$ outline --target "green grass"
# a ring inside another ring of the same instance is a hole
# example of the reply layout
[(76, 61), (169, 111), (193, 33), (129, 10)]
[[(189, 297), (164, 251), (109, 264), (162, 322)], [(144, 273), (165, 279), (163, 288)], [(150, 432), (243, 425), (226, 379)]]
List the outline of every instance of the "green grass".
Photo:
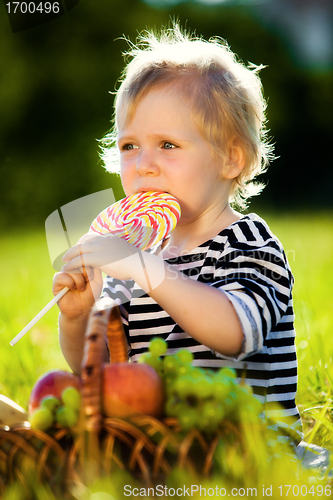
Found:
[[(293, 213), (281, 215), (274, 213), (261, 213), (283, 244), (295, 278), (294, 303), (296, 316), (297, 348), (299, 363), (299, 380), (297, 402), (303, 418), (306, 440), (333, 450), (332, 393), (333, 371), (332, 359), (333, 347), (333, 315), (332, 306), (333, 260), (333, 213), (321, 213), (311, 214)], [(52, 297), (51, 291), (53, 274), (44, 233), (40, 231), (2, 236), (0, 250), (0, 274), (1, 278), (0, 301), (0, 331), (2, 344), (0, 354), (0, 391), (26, 408), (31, 389), (38, 376), (50, 369), (69, 369), (63, 358), (58, 344), (57, 321), (58, 310), (57, 305), (24, 337), (13, 348), (8, 343), (19, 332)], [(290, 476), (290, 471), (279, 471), (286, 478)]]
[(282, 242), (295, 278), (295, 282), (293, 294), (294, 298), (296, 340), (299, 368), (299, 372), (297, 404), (302, 414), (305, 433), (305, 439), (333, 450), (332, 403), (333, 371), (332, 359), (333, 353), (333, 320), (332, 299), (333, 269), (333, 221), (332, 212), (312, 214), (291, 214), (280, 216), (273, 214), (267, 214), (265, 218), (272, 229)]
[(58, 310), (57, 305), (43, 317), (36, 326), (13, 347), (8, 344), (20, 331), (52, 298), (52, 281), (54, 273), (49, 257), (45, 235), (41, 232), (20, 232), (20, 234), (9, 234), (1, 238), (0, 255), (0, 274), (1, 278), (0, 299), (0, 332), (1, 336), (0, 367), (0, 392), (14, 400), (26, 409), (30, 392), (37, 378), (47, 370), (59, 368), (64, 369), (68, 368), (59, 348), (57, 328), (57, 320)]

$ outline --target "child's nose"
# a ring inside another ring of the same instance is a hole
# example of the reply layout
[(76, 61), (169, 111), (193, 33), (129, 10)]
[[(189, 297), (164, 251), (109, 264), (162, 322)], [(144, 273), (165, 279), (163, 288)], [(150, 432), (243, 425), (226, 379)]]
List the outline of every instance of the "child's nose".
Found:
[(153, 152), (149, 152), (141, 151), (141, 152), (137, 160), (136, 170), (139, 174), (140, 175), (157, 175), (159, 171), (159, 168), (156, 157)]

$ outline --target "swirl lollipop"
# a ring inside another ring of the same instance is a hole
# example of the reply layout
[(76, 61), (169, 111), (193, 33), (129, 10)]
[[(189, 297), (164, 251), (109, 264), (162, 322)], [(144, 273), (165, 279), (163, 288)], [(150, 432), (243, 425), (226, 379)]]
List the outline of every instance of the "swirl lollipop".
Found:
[[(92, 233), (104, 234), (111, 233), (121, 237), (141, 250), (145, 250), (154, 246), (165, 238), (176, 226), (180, 217), (180, 207), (178, 201), (171, 195), (167, 193), (157, 192), (144, 192), (129, 196), (115, 203), (104, 210), (98, 215), (91, 225), (89, 232)], [(13, 346), (56, 304), (69, 289), (68, 287), (64, 287), (25, 327), (9, 344)], [(140, 253), (141, 260), (144, 268), (144, 263)]]
[(160, 192), (141, 192), (141, 193), (129, 196), (115, 203), (101, 212), (93, 222), (89, 232), (95, 232), (99, 234), (112, 233), (122, 238), (142, 250), (145, 250), (154, 246), (165, 238), (176, 226), (180, 217), (180, 207), (178, 201), (171, 194)]

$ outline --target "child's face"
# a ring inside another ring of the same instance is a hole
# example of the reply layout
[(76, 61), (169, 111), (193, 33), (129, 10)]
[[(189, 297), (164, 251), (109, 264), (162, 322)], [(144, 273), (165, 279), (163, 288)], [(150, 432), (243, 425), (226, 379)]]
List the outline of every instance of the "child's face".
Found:
[(120, 115), (118, 122), (118, 143), (121, 161), (121, 177), (126, 196), (143, 191), (163, 191), (174, 195), (178, 200), (182, 209), (182, 220), (188, 221), (198, 217), (220, 203), (227, 202), (231, 181), (222, 177), (222, 160), (213, 155), (211, 146), (200, 133), (192, 118), (190, 105), (184, 99), (180, 91), (170, 85), (154, 88), (140, 100), (131, 121), (124, 126)]

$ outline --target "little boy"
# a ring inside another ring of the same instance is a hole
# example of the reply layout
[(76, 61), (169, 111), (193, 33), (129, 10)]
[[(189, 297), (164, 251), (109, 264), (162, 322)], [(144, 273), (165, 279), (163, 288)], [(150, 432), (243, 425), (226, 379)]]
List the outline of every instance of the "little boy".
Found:
[[(130, 51), (132, 58), (126, 69), (116, 98), (114, 128), (104, 141), (104, 159), (107, 169), (115, 171), (120, 163), (120, 175), (126, 195), (147, 191), (163, 191), (174, 195), (180, 203), (182, 214), (179, 223), (170, 236), (150, 252), (144, 252), (145, 266), (152, 277), (163, 268), (164, 280), (152, 290), (148, 288), (138, 265), (120, 261), (106, 264), (105, 256), (119, 250), (117, 238), (111, 235), (89, 237), (68, 251), (64, 258), (67, 263), (54, 280), (54, 294), (67, 285), (71, 289), (60, 301), (60, 341), (63, 352), (73, 371), (79, 371), (82, 355), (83, 337), (89, 312), (95, 297), (102, 288), (101, 270), (107, 274), (103, 293), (117, 300), (121, 307), (133, 362), (146, 350), (152, 337), (160, 336), (167, 341), (169, 354), (185, 347), (193, 352), (195, 365), (210, 368), (229, 366), (235, 368), (239, 377), (243, 377), (263, 404), (266, 418), (275, 417), (278, 439), (299, 442), (301, 438), (301, 421), (295, 402), (297, 379), (297, 366), (292, 295), (293, 279), (282, 245), (262, 219), (255, 214), (242, 215), (233, 208), (244, 209), (249, 198), (261, 191), (262, 186), (254, 182), (254, 178), (265, 170), (272, 153), (265, 131), (265, 103), (258, 73), (260, 67), (245, 68), (222, 40), (207, 41), (182, 34), (177, 26), (157, 36), (149, 34), (141, 39), (141, 44)], [(80, 264), (82, 258), (90, 273), (89, 285)], [(134, 254), (129, 243), (123, 242), (124, 255)]]

